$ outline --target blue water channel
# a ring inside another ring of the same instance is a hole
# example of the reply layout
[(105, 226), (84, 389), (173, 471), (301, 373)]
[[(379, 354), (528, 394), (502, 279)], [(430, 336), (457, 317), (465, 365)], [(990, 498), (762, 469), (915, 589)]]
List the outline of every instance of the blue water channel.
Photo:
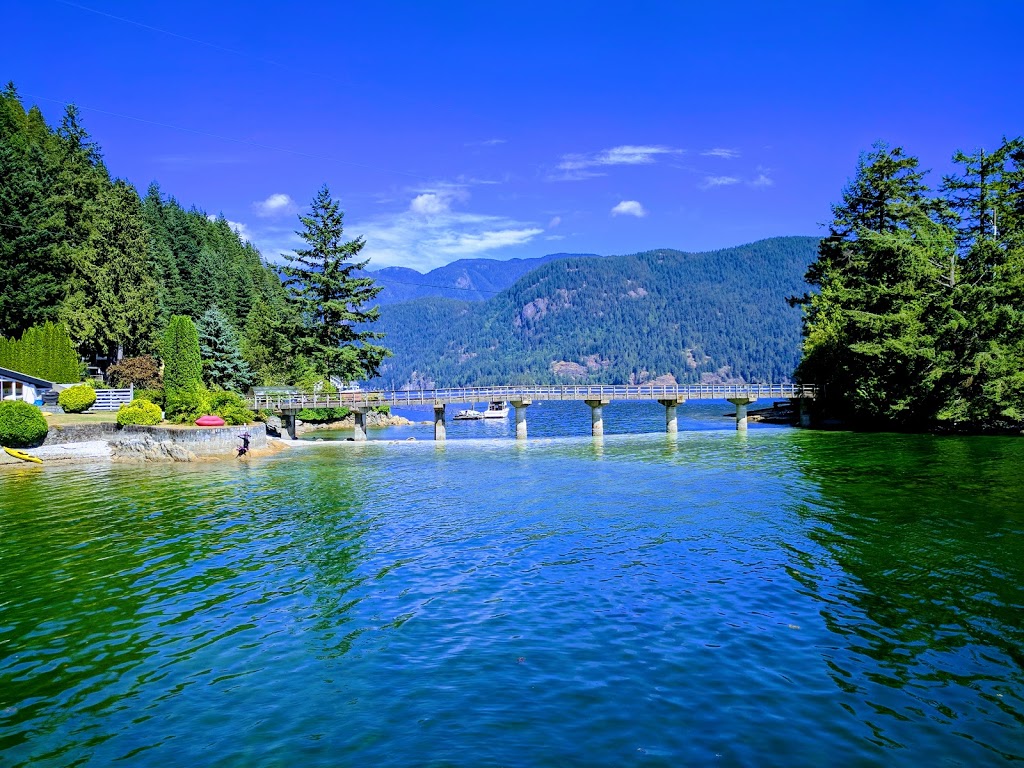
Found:
[(1, 468), (0, 494), (0, 764), (7, 766), (652, 766), (993, 765), (1024, 760), (1024, 443), (1019, 439), (850, 434), (758, 427), (737, 435), (726, 404), (681, 407), (679, 435), (663, 434), (664, 411), (656, 404), (614, 404), (605, 411), (606, 437), (591, 439), (586, 405), (547, 403), (530, 409), (530, 440), (511, 439), (511, 423), (450, 425), (448, 442), (435, 444), (426, 425), (371, 432), (368, 444), (309, 444), (250, 462)]

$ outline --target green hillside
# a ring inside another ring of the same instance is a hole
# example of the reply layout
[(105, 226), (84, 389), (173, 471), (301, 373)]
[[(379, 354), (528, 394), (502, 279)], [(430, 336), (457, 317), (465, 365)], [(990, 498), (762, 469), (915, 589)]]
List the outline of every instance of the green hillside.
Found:
[(658, 250), (626, 256), (562, 259), (544, 264), (487, 302), (475, 303), (430, 297), (383, 308), (379, 326), (394, 354), (382, 367), (378, 385), (458, 385), (516, 383), (609, 383), (642, 382), (670, 376), (680, 383), (731, 381), (788, 381), (800, 355), (800, 316), (784, 299), (806, 292), (803, 274), (815, 258), (818, 239), (810, 237), (774, 238), (739, 247), (704, 253)]

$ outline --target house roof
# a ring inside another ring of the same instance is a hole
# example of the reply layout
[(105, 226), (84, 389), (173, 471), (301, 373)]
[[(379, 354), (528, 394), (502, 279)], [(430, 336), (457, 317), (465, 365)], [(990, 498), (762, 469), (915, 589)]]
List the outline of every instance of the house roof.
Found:
[(48, 381), (26, 374), (16, 371), (0, 367), (0, 378), (11, 380), (12, 379), (28, 383), (35, 387), (52, 388), (53, 382)]

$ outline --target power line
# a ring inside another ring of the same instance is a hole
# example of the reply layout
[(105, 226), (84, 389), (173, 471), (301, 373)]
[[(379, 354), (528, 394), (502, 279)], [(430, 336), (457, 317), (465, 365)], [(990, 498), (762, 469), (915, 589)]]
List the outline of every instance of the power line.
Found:
[(299, 68), (286, 63), (269, 59), (247, 52), (227, 47), (201, 39), (191, 37), (166, 29), (109, 13), (66, 0), (52, 0), (57, 3), (91, 13), (189, 42), (285, 69), (301, 75), (315, 77), (349, 87), (349, 83), (343, 83), (320, 72)]
[(428, 181), (428, 177), (410, 172), (384, 168), (296, 150), (261, 143), (170, 124), (130, 115), (119, 113), (30, 93), (24, 93), (25, 96), (62, 105), (66, 107), (71, 106), (97, 113), (135, 121), (169, 129), (217, 139), (238, 144), (329, 162), (381, 172), (397, 174)]

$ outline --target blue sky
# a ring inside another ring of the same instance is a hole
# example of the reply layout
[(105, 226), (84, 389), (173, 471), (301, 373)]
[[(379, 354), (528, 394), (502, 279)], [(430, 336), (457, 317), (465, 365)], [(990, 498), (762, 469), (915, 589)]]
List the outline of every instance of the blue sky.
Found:
[(818, 234), (861, 152), (879, 139), (904, 146), (938, 177), (949, 170), (954, 149), (993, 148), (1002, 136), (1024, 133), (1023, 65), (1018, 38), (1024, 27), (1023, 2), (633, 2), (343, 2), (315, 4), (7, 0), (0, 78), (15, 81), (26, 103), (37, 103), (53, 123), (68, 101), (78, 103), (112, 173), (144, 190), (153, 179), (182, 203), (225, 215), (269, 257), (295, 246), (296, 217), (325, 182), (346, 211), (346, 234), (365, 236), (372, 267), (399, 265), (424, 270), (461, 258), (531, 257), (553, 252), (629, 253), (660, 247), (700, 250), (734, 245), (773, 235)]

